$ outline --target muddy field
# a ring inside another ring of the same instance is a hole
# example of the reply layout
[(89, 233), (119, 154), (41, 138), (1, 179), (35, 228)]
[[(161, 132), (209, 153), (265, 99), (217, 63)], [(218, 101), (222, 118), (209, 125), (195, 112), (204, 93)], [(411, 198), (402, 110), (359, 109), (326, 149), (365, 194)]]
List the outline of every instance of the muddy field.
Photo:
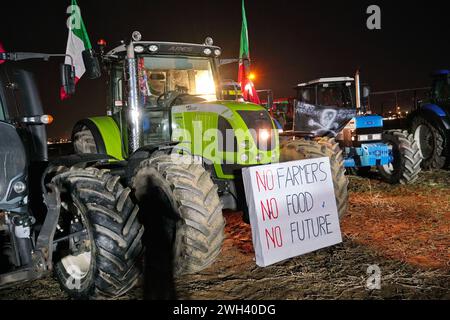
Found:
[[(255, 266), (250, 227), (241, 222), (240, 213), (227, 213), (226, 239), (221, 256), (213, 266), (199, 274), (185, 277), (176, 282), (178, 298), (183, 299), (450, 299), (450, 172), (439, 171), (432, 173), (423, 173), (418, 183), (412, 186), (391, 186), (377, 180), (375, 175), (370, 180), (350, 176), (350, 208), (342, 223), (344, 242), (340, 245), (325, 249), (265, 268)], [(0, 291), (0, 298), (13, 299), (68, 299), (51, 277), (11, 289)], [(381, 273), (381, 289), (369, 290), (366, 285), (368, 277), (367, 268), (373, 265), (379, 266)], [(138, 287), (128, 296), (122, 299), (140, 299), (143, 291)]]

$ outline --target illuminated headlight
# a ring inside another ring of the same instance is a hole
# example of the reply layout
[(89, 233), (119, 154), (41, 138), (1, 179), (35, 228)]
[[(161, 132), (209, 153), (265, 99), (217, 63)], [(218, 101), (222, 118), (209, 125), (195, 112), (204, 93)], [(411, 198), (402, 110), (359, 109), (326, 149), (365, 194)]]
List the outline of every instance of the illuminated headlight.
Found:
[(214, 55), (216, 56), (220, 56), (222, 52), (220, 51), (222, 50), (217, 49), (215, 50), (214, 51)]
[(278, 129), (278, 133), (281, 134), (285, 131), (282, 129)]
[(206, 49), (205, 48), (203, 52), (205, 55), (209, 55), (208, 56), (212, 54), (212, 50), (208, 48), (207, 48)]
[(19, 182), (14, 183), (13, 188), (14, 192), (18, 194), (19, 194), (23, 193), (26, 189), (26, 184), (21, 181), (17, 181)]
[(144, 51), (144, 47), (142, 46), (135, 46), (134, 51), (137, 53), (143, 53)]
[(249, 156), (246, 154), (241, 154), (241, 157), (240, 158), (242, 162), (247, 162), (249, 160)]
[(149, 51), (153, 53), (158, 51), (158, 49), (159, 49), (157, 45), (153, 45), (149, 46)]
[(381, 133), (379, 134), (373, 134), (372, 137), (373, 140), (382, 140), (382, 135)]
[(260, 130), (259, 132), (259, 136), (260, 140), (265, 141), (266, 141), (270, 138), (270, 134), (268, 130)]
[(383, 140), (382, 139), (382, 134), (375, 134), (371, 135), (358, 135), (358, 141), (362, 142), (367, 141)]

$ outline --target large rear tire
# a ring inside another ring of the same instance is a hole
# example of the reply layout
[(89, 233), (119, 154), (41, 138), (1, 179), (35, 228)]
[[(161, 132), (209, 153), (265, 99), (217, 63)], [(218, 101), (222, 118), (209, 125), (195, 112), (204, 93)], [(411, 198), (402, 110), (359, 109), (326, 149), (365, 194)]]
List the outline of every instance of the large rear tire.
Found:
[(58, 242), (55, 255), (55, 273), (63, 289), (72, 297), (78, 299), (115, 298), (127, 293), (138, 282), (141, 271), (140, 265), (142, 258), (143, 247), (141, 241), (144, 229), (138, 219), (138, 206), (134, 205), (130, 197), (131, 189), (123, 188), (119, 181), (119, 177), (114, 176), (106, 171), (93, 168), (86, 169), (73, 169), (57, 175), (51, 180), (60, 188), (62, 205), (59, 226), (55, 239), (66, 237), (70, 234), (75, 235), (65, 241)]
[[(205, 171), (202, 165), (194, 163), (192, 157), (177, 155), (154, 154), (154, 156), (142, 162), (133, 177), (132, 184), (136, 198), (143, 212), (144, 218), (153, 229), (148, 232), (153, 235), (150, 242), (151, 247), (146, 247), (151, 255), (165, 260), (169, 258), (174, 277), (198, 272), (210, 266), (215, 260), (221, 251), (224, 238), (224, 230), (225, 222), (222, 213), (222, 207), (217, 191), (217, 187), (213, 182), (209, 172)], [(171, 253), (171, 257), (165, 257), (163, 251), (168, 249)], [(156, 263), (158, 259), (150, 259)]]
[(312, 141), (301, 139), (296, 140), (291, 140), (281, 145), (280, 154), (280, 161), (283, 162), (291, 161), (324, 157), (328, 157), (330, 160), (331, 171), (333, 178), (333, 183), (335, 191), (336, 202), (340, 218), (347, 212), (348, 206), (348, 180), (345, 174), (342, 152), (333, 139), (328, 140)]
[(416, 116), (412, 121), (411, 126), (411, 131), (423, 157), (422, 168), (427, 170), (440, 169), (444, 168), (448, 159), (445, 155), (444, 151), (445, 147), (445, 134), (438, 128), (434, 126), (427, 120), (420, 116)]
[(382, 166), (378, 166), (378, 170), (383, 180), (391, 184), (410, 184), (416, 181), (421, 170), (422, 156), (417, 144), (412, 135), (406, 131), (398, 130), (390, 130), (383, 133), (383, 141), (392, 147), (393, 157), (393, 162), (390, 164)]

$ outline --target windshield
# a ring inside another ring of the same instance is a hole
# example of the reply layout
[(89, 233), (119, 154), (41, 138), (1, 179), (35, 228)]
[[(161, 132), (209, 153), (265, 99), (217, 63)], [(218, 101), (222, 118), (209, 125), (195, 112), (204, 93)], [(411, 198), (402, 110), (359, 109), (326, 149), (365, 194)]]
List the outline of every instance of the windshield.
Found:
[(216, 87), (210, 59), (206, 58), (170, 56), (159, 57), (147, 56), (139, 59), (139, 74), (140, 90), (141, 94), (144, 98), (146, 107), (153, 107), (157, 106), (157, 99), (165, 94), (173, 93), (174, 94), (187, 94), (197, 96), (208, 101), (217, 100)]
[(334, 84), (329, 84), (319, 85), (318, 90), (317, 97), (319, 106), (331, 106), (341, 108), (351, 108), (353, 105), (353, 101), (351, 91), (351, 87), (344, 83), (338, 83)]
[(434, 96), (438, 99), (443, 99), (441, 100), (449, 99), (450, 97), (450, 86), (449, 82), (446, 77), (445, 79), (440, 79), (435, 81), (434, 88)]

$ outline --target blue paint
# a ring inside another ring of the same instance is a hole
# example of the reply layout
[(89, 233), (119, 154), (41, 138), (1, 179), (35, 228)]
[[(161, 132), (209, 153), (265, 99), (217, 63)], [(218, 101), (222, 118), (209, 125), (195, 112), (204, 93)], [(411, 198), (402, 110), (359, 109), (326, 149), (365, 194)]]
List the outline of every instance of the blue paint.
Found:
[(450, 71), (445, 69), (441, 69), (443, 70), (438, 70), (433, 73), (433, 76), (447, 75), (450, 74)]
[[(380, 143), (373, 143), (371, 144), (362, 144), (361, 147), (355, 148), (354, 149), (355, 152), (360, 161), (359, 167), (370, 167), (378, 165), (387, 165), (393, 161), (392, 152), (386, 144)], [(344, 159), (344, 166), (348, 168), (349, 167), (357, 167), (355, 159), (350, 158)], [(349, 150), (346, 150), (346, 154), (350, 154)], [(349, 147), (345, 149), (350, 149)]]
[(381, 127), (383, 126), (383, 118), (380, 116), (376, 115), (372, 115), (370, 116), (359, 116), (355, 117), (355, 125), (356, 129), (368, 128)]
[(277, 129), (283, 129), (283, 128), (280, 123), (280, 122), (273, 118), (272, 119)]
[(422, 109), (428, 110), (433, 112), (439, 116), (441, 117), (445, 117), (446, 115), (445, 111), (440, 107), (434, 104), (427, 104), (423, 106), (422, 105)]

